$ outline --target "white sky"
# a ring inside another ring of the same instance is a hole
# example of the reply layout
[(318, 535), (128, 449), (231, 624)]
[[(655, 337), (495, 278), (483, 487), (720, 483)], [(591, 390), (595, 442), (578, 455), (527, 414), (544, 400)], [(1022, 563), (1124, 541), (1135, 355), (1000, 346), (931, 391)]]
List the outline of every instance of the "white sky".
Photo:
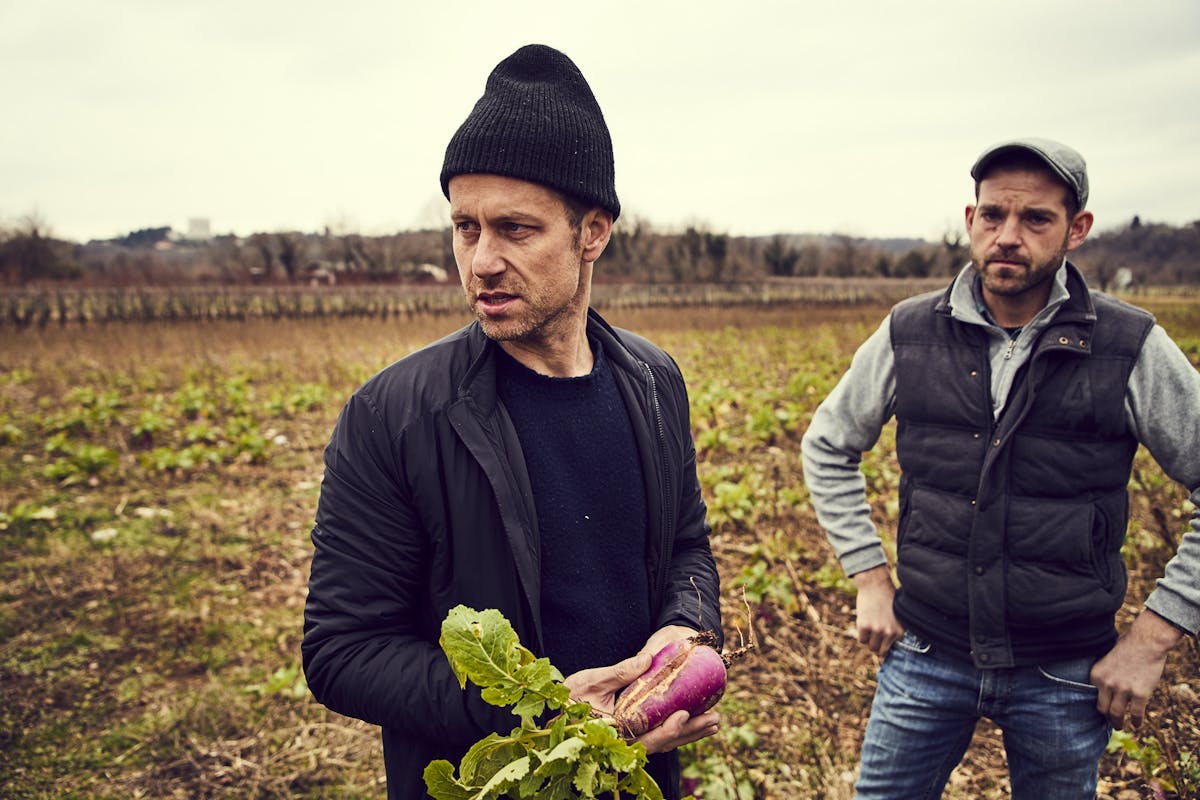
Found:
[(1141, 219), (1178, 224), (1200, 219), (1200, 8), (1198, 0), (994, 0), (990, 2), (668, 2), (613, 0), (600, 4), (384, 0), (332, 2), (229, 0), (0, 0), (0, 222), (11, 224), (33, 213), (57, 236), (84, 241), (166, 224), (184, 232), (191, 217), (208, 217), (215, 233), (335, 228), (377, 233), (441, 224), (447, 213), (437, 180), (446, 143), (481, 93), (491, 67), (524, 43), (541, 42), (561, 49), (577, 63), (593, 87), (612, 132), (623, 218), (644, 217), (660, 228), (697, 224), (732, 234), (829, 232), (934, 238), (961, 225), (962, 207), (971, 200), (970, 164), (986, 145), (1011, 136), (1039, 135), (1066, 141), (1088, 159), (1097, 229)]

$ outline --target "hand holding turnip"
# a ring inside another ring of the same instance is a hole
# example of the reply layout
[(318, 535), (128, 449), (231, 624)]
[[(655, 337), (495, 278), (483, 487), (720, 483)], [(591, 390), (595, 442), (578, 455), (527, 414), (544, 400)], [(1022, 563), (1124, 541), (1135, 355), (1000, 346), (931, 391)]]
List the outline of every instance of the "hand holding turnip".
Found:
[[(563, 682), (571, 691), (571, 698), (578, 702), (586, 702), (602, 717), (612, 718), (616, 709), (617, 694), (649, 670), (652, 662), (652, 652), (649, 648), (657, 641), (652, 637), (646, 648), (636, 655), (611, 666), (582, 670), (567, 677)], [(666, 752), (714, 734), (719, 726), (720, 716), (715, 712), (693, 716), (686, 711), (681, 710), (670, 715), (655, 727), (634, 738), (643, 745), (647, 753)], [(658, 633), (665, 633), (665, 641), (685, 640), (695, 632), (687, 628), (675, 626), (663, 629)]]
[(565, 678), (563, 682), (570, 690), (570, 698), (576, 702), (586, 702), (595, 710), (601, 714), (611, 716), (615, 708), (617, 695), (650, 667), (652, 653), (643, 651), (636, 655), (610, 666), (591, 668), (578, 671)]

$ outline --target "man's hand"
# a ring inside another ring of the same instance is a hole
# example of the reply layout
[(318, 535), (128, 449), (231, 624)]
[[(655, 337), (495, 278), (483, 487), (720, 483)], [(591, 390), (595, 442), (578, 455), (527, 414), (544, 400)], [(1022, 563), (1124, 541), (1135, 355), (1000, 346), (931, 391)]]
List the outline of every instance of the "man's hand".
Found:
[(856, 623), (858, 640), (879, 656), (884, 656), (892, 644), (903, 636), (904, 628), (894, 615), (893, 606), (895, 588), (886, 565), (882, 565), (851, 576), (858, 588), (856, 604)]
[[(567, 677), (564, 682), (570, 690), (572, 699), (588, 702), (595, 710), (610, 716), (614, 713), (617, 694), (647, 670), (655, 653), (670, 641), (687, 638), (695, 634), (694, 630), (681, 626), (667, 626), (656, 631), (636, 655), (611, 666), (582, 670)], [(711, 710), (692, 719), (686, 711), (679, 711), (669, 717), (661, 724), (638, 738), (648, 753), (666, 752), (714, 734), (719, 729), (720, 715)]]
[(636, 655), (611, 666), (580, 670), (565, 678), (564, 683), (569, 689), (572, 700), (588, 702), (594, 709), (611, 717), (614, 711), (617, 694), (649, 668), (651, 661), (651, 655), (643, 650)]
[(639, 652), (646, 653), (652, 657), (654, 655), (671, 641), (687, 639), (695, 635), (697, 631), (689, 627), (676, 625), (662, 627), (653, 634)]
[(1182, 632), (1152, 611), (1146, 609), (1135, 619), (1128, 632), (1121, 637), (1111, 651), (1096, 663), (1091, 670), (1091, 681), (1099, 690), (1097, 705), (1099, 712), (1107, 716), (1115, 729), (1122, 729), (1127, 714), (1132, 727), (1137, 728), (1144, 720), (1146, 705), (1163, 672), (1167, 654), (1182, 636)]
[(719, 729), (721, 715), (713, 709), (695, 717), (690, 717), (687, 711), (681, 710), (671, 715), (657, 727), (647, 732), (636, 740), (643, 744), (648, 753), (668, 752), (684, 745), (715, 734)]

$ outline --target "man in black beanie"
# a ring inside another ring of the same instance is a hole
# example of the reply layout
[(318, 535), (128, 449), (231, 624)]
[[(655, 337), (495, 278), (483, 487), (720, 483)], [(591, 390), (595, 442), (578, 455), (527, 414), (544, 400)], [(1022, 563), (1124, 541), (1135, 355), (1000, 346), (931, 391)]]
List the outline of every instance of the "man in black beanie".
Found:
[[(592, 272), (619, 214), (610, 135), (592, 91), (573, 61), (552, 48), (533, 44), (515, 52), (492, 71), (484, 92), (447, 147), (440, 180), (450, 204), (455, 256), (467, 300), (478, 321), (382, 370), (356, 391), (342, 411), (325, 454), (325, 474), (312, 535), (314, 546), (303, 646), (305, 674), (314, 696), (335, 711), (381, 725), (390, 798), (424, 797), (422, 770), (434, 758), (457, 763), (469, 746), (492, 731), (508, 732), (517, 719), (459, 686), (438, 643), (441, 622), (455, 605), (500, 609), (529, 648), (561, 669), (574, 696), (610, 710), (616, 693), (644, 671), (659, 648), (704, 628), (719, 636), (719, 580), (709, 545), (683, 379), (671, 356), (636, 334), (613, 328), (589, 307)], [(639, 739), (651, 754), (648, 768), (668, 798), (680, 797), (677, 747), (715, 733), (719, 715), (678, 713)]]

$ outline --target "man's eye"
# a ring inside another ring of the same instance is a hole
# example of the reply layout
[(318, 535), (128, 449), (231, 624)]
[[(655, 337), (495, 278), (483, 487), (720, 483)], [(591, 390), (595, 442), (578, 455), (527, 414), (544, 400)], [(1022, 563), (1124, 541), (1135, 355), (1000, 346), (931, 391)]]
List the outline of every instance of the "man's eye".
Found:
[(464, 233), (469, 233), (474, 231), (478, 228), (473, 221), (461, 220), (453, 223), (454, 228), (457, 232)]

